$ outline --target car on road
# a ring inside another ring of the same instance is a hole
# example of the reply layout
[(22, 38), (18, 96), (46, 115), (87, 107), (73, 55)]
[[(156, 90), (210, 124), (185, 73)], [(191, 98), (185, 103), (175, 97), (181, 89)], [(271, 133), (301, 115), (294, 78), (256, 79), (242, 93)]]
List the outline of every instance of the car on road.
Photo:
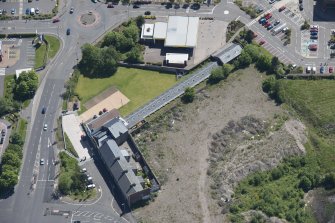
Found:
[(71, 7), (70, 10), (70, 14), (73, 14), (74, 12), (74, 7)]
[(46, 112), (46, 107), (43, 107), (42, 110), (42, 114), (45, 114)]
[(114, 8), (113, 4), (112, 3), (108, 3), (107, 8)]
[(48, 126), (47, 124), (44, 124), (43, 130), (46, 131)]
[(320, 73), (323, 74), (325, 69), (323, 66), (321, 67), (320, 68)]
[(302, 11), (303, 11), (304, 7), (303, 9), (303, 4), (299, 4), (299, 10)]
[(276, 26), (281, 22), (278, 20), (277, 19), (273, 25)]
[(259, 45), (261, 45), (265, 44), (265, 40), (261, 40), (259, 43)]
[(45, 163), (44, 159), (42, 159), (44, 158), (40, 159), (40, 165), (44, 165)]
[(11, 10), (11, 14), (14, 15), (16, 13), (16, 9), (12, 8)]
[(333, 73), (333, 67), (330, 66), (329, 69), (329, 73)]
[(59, 22), (61, 20), (59, 18), (55, 18), (55, 20), (54, 18), (52, 22), (55, 23)]
[(71, 31), (69, 27), (66, 31), (66, 35), (70, 35)]
[(283, 6), (279, 8), (279, 12), (281, 12), (285, 10), (286, 8), (286, 6)]

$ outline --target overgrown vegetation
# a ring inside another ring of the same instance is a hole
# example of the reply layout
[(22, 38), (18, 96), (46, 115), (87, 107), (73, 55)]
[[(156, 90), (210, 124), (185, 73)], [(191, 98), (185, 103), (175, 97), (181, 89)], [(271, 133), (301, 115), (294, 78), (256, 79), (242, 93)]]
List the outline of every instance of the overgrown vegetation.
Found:
[(243, 0), (235, 0), (234, 2), (239, 8), (250, 16), (250, 18), (254, 19), (255, 18), (260, 14), (258, 13), (257, 12), (257, 11), (255, 7), (251, 5), (245, 6), (243, 4)]
[(66, 91), (62, 94), (64, 102), (66, 100), (71, 101), (75, 95), (76, 96), (79, 97), (75, 90), (79, 80), (80, 74), (79, 70), (75, 69), (70, 78), (66, 83), (65, 85)]
[(308, 21), (306, 19), (303, 24), (301, 26), (301, 30), (308, 30), (310, 27), (310, 25)]
[[(308, 153), (303, 157), (293, 157), (286, 159), (277, 167), (269, 171), (263, 172), (259, 172), (249, 175), (245, 180), (241, 181), (235, 191), (234, 199), (229, 208), (233, 222), (239, 218), (241, 212), (248, 210), (260, 210), (269, 216), (276, 216), (287, 220), (290, 222), (314, 222), (314, 216), (305, 206), (304, 197), (305, 193), (320, 186), (326, 190), (334, 190), (335, 186), (335, 164), (333, 160), (335, 156), (334, 144), (335, 124), (335, 106), (332, 105), (335, 103), (335, 85), (333, 81), (325, 80), (288, 80), (282, 79), (278, 80), (273, 76), (271, 76), (263, 82), (263, 88), (270, 96), (279, 102), (286, 103), (305, 121), (309, 128), (308, 142), (304, 145)], [(323, 216), (322, 222), (328, 222), (334, 215), (335, 207), (329, 207), (331, 215)]]
[(66, 146), (66, 150), (72, 154), (74, 156), (78, 158), (79, 158), (79, 157), (74, 147), (66, 133), (64, 131), (65, 142)]
[(195, 92), (194, 88), (188, 87), (185, 90), (185, 91), (182, 97), (181, 96), (181, 100), (185, 103), (189, 103), (193, 102), (195, 96)]
[(139, 25), (143, 24), (142, 17), (139, 17), (135, 20), (131, 20), (122, 24), (116, 31), (112, 31), (107, 34), (100, 43), (101, 47), (94, 46), (89, 44), (85, 44), (82, 48), (82, 59), (79, 64), (79, 68), (81, 73), (86, 76), (93, 77), (104, 77), (113, 75), (116, 71), (118, 66), (118, 61), (123, 61), (131, 63), (139, 63), (143, 61), (143, 47), (138, 43), (139, 39), (140, 31)]
[(86, 187), (86, 175), (83, 173), (81, 173), (80, 168), (77, 162), (77, 160), (71, 157), (64, 152), (60, 152), (59, 155), (61, 162), (61, 167), (60, 171), (58, 188), (59, 192), (63, 195), (79, 195), (83, 193), (85, 191)]
[(227, 42), (231, 39), (238, 30), (244, 26), (244, 25), (241, 21), (237, 20), (238, 21), (232, 21), (228, 24), (227, 29), (226, 38)]

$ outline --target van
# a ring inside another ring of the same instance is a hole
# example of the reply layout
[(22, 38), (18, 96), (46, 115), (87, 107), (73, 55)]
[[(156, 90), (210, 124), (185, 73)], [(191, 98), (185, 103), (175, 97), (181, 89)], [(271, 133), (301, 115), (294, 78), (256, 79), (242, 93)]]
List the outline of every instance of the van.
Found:
[(35, 10), (36, 9), (32, 8), (30, 10), (30, 15), (34, 15), (35, 14)]

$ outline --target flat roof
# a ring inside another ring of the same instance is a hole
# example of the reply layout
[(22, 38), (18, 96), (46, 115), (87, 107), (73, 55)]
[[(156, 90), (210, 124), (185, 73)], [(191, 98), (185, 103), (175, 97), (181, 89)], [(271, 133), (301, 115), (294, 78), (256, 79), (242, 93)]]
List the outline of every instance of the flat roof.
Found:
[(152, 39), (154, 32), (154, 24), (145, 24), (142, 26), (141, 37), (143, 39)]
[(167, 32), (165, 42), (165, 46), (172, 47), (195, 47), (196, 45), (199, 21), (199, 17), (193, 17), (173, 16), (169, 16), (167, 28)]
[(167, 63), (172, 64), (184, 64), (186, 60), (187, 62), (188, 60), (188, 54), (174, 53), (166, 53), (166, 59)]
[(165, 39), (166, 37), (167, 30), (167, 26), (168, 24), (164, 22), (156, 22), (154, 26), (154, 31), (153, 38), (156, 39)]

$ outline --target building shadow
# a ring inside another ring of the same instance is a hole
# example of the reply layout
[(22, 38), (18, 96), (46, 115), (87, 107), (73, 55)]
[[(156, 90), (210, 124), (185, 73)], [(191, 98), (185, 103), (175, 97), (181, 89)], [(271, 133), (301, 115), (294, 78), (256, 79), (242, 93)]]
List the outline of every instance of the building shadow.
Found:
[(322, 0), (318, 1), (315, 1), (316, 3), (313, 8), (313, 21), (318, 21), (331, 22), (335, 21), (335, 1), (333, 0)]

